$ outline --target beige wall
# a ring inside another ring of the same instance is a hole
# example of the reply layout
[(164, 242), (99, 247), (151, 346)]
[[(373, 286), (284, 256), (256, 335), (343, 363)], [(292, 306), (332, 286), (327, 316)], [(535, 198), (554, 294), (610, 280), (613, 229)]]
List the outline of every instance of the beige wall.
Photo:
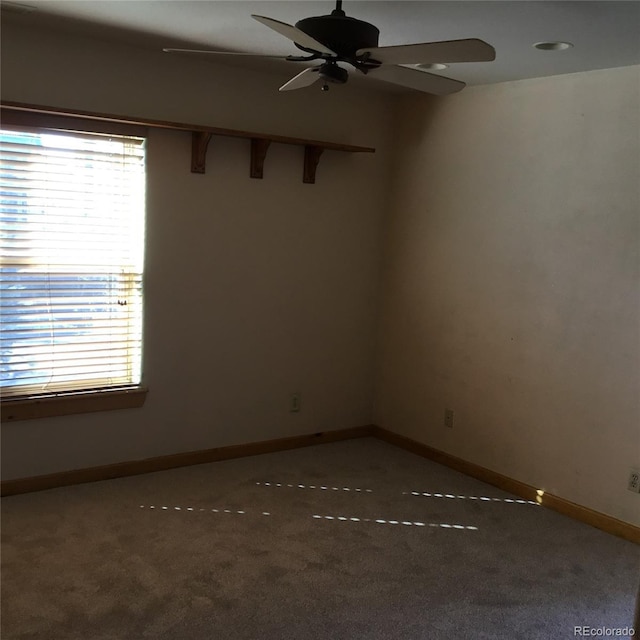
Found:
[[(204, 124), (377, 147), (377, 153), (352, 155), (326, 151), (320, 161), (315, 185), (302, 184), (302, 147), (271, 145), (261, 181), (249, 179), (249, 140), (214, 138), (209, 147), (207, 174), (190, 174), (190, 135), (182, 133), (152, 130), (148, 144), (148, 236), (146, 278), (145, 381), (151, 390), (143, 409), (3, 424), (3, 478), (22, 477), (152, 456), (357, 426), (371, 423), (375, 318), (379, 277), (380, 233), (386, 188), (391, 112), (388, 101), (348, 85), (325, 93), (313, 89), (281, 94), (276, 89), (288, 76), (257, 73), (93, 39), (2, 24), (2, 97), (8, 100)], [(292, 415), (288, 410), (290, 392), (302, 393), (302, 412)]]
[[(189, 174), (189, 135), (154, 130), (148, 144), (149, 165), (145, 377), (151, 391), (144, 409), (2, 425), (3, 477), (13, 478), (177, 452), (354, 426), (372, 422), (626, 521), (640, 523), (638, 497), (625, 489), (629, 467), (640, 466), (639, 349), (639, 176), (638, 67), (474, 88), (444, 99), (415, 96), (400, 100), (393, 118), (391, 98), (350, 85), (326, 93), (310, 90), (281, 94), (274, 89), (288, 77), (238, 69), (69, 34), (41, 31), (4, 23), (2, 37), (2, 94), (4, 99), (376, 146), (375, 156), (324, 152), (315, 186), (301, 184), (301, 148), (271, 145), (262, 181), (248, 179), (248, 141), (213, 139), (205, 177)], [(290, 391), (302, 392), (303, 412), (290, 415), (286, 405)], [(454, 430), (442, 426), (445, 406), (455, 410)]]
[[(374, 422), (450, 453), (623, 520), (640, 524), (640, 498), (626, 489), (629, 469), (640, 466), (640, 261), (640, 138), (639, 69), (634, 67), (473, 88), (443, 100), (415, 97), (404, 100), (398, 111), (395, 185), (388, 221)], [(455, 410), (454, 429), (443, 427), (445, 407)]]

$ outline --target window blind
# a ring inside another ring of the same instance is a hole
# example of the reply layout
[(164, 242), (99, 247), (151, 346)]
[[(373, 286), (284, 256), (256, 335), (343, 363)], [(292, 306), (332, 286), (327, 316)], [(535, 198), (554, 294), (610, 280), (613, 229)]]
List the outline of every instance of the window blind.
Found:
[(1, 388), (4, 398), (129, 386), (140, 383), (142, 347), (142, 302), (145, 182), (145, 142), (143, 138), (39, 129), (1, 129), (0, 134), (0, 296)]

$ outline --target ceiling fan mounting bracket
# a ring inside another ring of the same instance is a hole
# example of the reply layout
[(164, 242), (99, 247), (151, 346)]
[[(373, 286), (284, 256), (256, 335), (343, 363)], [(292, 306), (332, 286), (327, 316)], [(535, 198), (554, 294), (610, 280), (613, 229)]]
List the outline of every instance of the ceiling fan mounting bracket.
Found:
[(346, 15), (344, 11), (342, 9), (342, 0), (336, 0), (336, 7), (331, 13), (331, 15), (336, 16), (344, 16)]

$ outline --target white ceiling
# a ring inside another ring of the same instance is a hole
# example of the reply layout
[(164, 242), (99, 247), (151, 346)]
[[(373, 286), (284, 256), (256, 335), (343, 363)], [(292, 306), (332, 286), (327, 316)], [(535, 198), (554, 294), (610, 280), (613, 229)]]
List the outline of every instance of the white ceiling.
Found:
[[(496, 60), (492, 62), (455, 64), (441, 73), (473, 85), (640, 64), (640, 1), (556, 1), (499, 0), (395, 1), (344, 0), (343, 8), (349, 16), (373, 23), (381, 30), (379, 46), (479, 37), (496, 48)], [(32, 12), (16, 11), (16, 3), (2, 1), (3, 18), (87, 31), (94, 34), (133, 41), (139, 45), (153, 48), (191, 46), (210, 49), (282, 55), (295, 54), (297, 50), (288, 40), (252, 19), (254, 13), (292, 24), (305, 17), (329, 14), (336, 2), (311, 0), (272, 1), (268, 0), (198, 1), (180, 0), (20, 0), (17, 4), (33, 8)], [(553, 52), (536, 50), (532, 45), (538, 41), (570, 41), (575, 47), (564, 51)], [(244, 59), (243, 63), (261, 68), (260, 60)], [(292, 76), (300, 70), (293, 67)]]

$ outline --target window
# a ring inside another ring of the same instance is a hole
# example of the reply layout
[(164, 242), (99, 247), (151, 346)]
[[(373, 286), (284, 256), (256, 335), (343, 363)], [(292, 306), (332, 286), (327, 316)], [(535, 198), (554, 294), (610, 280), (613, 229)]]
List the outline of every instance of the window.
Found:
[(145, 178), (145, 139), (140, 137), (23, 127), (0, 130), (0, 198), (1, 260), (0, 289), (1, 392), (4, 400), (47, 397), (83, 392), (129, 389), (141, 384), (142, 316)]

